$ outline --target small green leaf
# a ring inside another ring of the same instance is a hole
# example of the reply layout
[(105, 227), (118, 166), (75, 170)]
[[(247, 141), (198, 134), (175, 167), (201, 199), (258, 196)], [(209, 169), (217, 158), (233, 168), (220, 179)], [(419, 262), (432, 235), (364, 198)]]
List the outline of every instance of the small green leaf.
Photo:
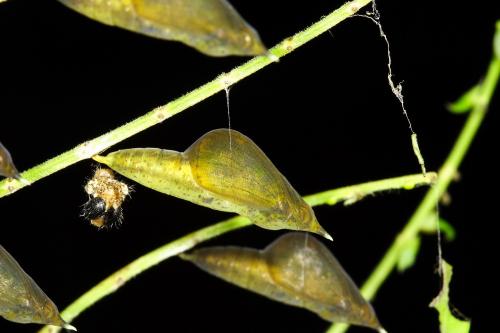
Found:
[(495, 53), (496, 58), (500, 59), (500, 20), (496, 22), (496, 30), (493, 41), (494, 55)]
[(456, 232), (454, 227), (446, 220), (440, 217), (439, 222), (440, 229), (444, 236), (447, 241), (453, 241), (456, 237)]
[[(443, 218), (439, 218), (439, 227), (447, 242), (448, 241), (453, 241), (456, 237), (456, 231), (452, 224)], [(425, 233), (436, 233), (436, 217), (434, 213), (429, 215), (425, 222), (422, 226), (421, 231)]]
[(430, 307), (434, 308), (439, 312), (440, 330), (441, 333), (468, 333), (470, 330), (470, 321), (461, 320), (455, 317), (450, 310), (449, 305), (449, 285), (451, 281), (452, 275), (452, 266), (447, 263), (446, 261), (442, 260), (441, 262), (443, 270), (442, 272), (443, 276), (443, 285), (441, 290), (437, 297), (431, 302)]
[(421, 242), (421, 237), (417, 236), (406, 242), (400, 252), (397, 264), (397, 268), (399, 272), (402, 272), (414, 265), (417, 256), (420, 248)]
[(466, 92), (457, 100), (453, 102), (448, 105), (448, 110), (453, 113), (459, 114), (461, 113), (465, 113), (471, 110), (475, 104), (480, 91), (480, 85), (475, 85)]

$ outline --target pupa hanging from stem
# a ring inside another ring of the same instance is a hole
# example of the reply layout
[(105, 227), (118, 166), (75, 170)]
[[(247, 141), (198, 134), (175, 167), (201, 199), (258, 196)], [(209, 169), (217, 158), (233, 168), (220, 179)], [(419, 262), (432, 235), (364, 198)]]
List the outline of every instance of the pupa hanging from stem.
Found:
[(352, 324), (369, 327), (383, 333), (385, 332), (380, 323), (372, 307), (362, 296), (354, 283), (331, 252), (320, 242), (315, 238), (306, 233), (295, 232), (286, 234), (280, 237), (263, 250), (233, 246), (225, 247), (209, 247), (196, 250), (188, 254), (181, 254), (182, 258), (190, 261), (205, 271), (224, 280), (272, 299), (283, 303), (304, 308), (316, 313), (325, 320)]
[(30, 276), (26, 273), (12, 256), (0, 244), (0, 315), (8, 320), (19, 323), (34, 323), (59, 326), (67, 329), (76, 331), (76, 328), (66, 322), (62, 319), (56, 306), (41, 289)]
[(3, 146), (1, 142), (0, 143), (0, 176), (3, 176), (20, 180), (20, 175), (13, 162), (11, 155), (7, 149)]
[(248, 56), (266, 53), (266, 48), (262, 43), (258, 34), (241, 16), (227, 0), (105, 0), (58, 0), (67, 6), (84, 15), (103, 23), (116, 26), (156, 38), (179, 41), (194, 48), (203, 53), (212, 56), (244, 55)]
[(119, 173), (149, 188), (207, 207), (217, 210), (237, 213), (250, 219), (254, 224), (267, 229), (287, 229), (313, 232), (331, 240), (331, 236), (319, 224), (312, 209), (301, 197), (256, 144), (249, 138), (235, 130), (217, 129), (205, 134), (183, 152), (153, 148), (140, 148), (120, 150), (104, 156), (93, 156), (94, 160), (104, 164)]

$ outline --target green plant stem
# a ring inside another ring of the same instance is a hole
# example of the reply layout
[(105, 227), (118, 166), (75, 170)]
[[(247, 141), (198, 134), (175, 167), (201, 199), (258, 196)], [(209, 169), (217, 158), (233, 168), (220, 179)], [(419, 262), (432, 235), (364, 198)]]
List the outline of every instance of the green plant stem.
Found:
[[(466, 122), (448, 157), (438, 172), (439, 177), (435, 183), (429, 190), (423, 200), (406, 225), (396, 238), (379, 263), (361, 288), (362, 295), (369, 300), (372, 300), (380, 287), (395, 267), (398, 259), (401, 248), (410, 240), (417, 236), (426, 223), (429, 214), (436, 208), (436, 204), (448, 187), (450, 183), (456, 174), (460, 165), (470, 146), (486, 114), (491, 99), (496, 87), (500, 74), (500, 59), (494, 57), (489, 66), (486, 77), (480, 86), (480, 91)], [(342, 333), (347, 330), (348, 325), (342, 324), (333, 324), (326, 333)]]
[(148, 113), (120, 127), (94, 139), (81, 144), (70, 150), (24, 172), (20, 174), (27, 182), (11, 179), (0, 181), (0, 197), (11, 194), (29, 184), (39, 180), (80, 161), (91, 157), (99, 153), (117, 143), (167, 119), (177, 114), (219, 92), (272, 63), (303, 45), (359, 11), (363, 7), (369, 4), (372, 0), (355, 0), (348, 2), (306, 29), (284, 40), (269, 50), (268, 54), (256, 57), (227, 73), (223, 73), (212, 81), (163, 106), (159, 107)]
[[(61, 314), (65, 319), (65, 321), (70, 322), (86, 309), (90, 307), (96, 302), (119, 289), (128, 281), (142, 272), (171, 257), (179, 254), (193, 247), (199, 243), (218, 236), (224, 233), (251, 225), (251, 222), (247, 219), (239, 216), (196, 231), (160, 247), (142, 256), (120, 269), (92, 288), (80, 297), (64, 310)], [(58, 332), (63, 328), (52, 326), (45, 326), (38, 333), (54, 333)]]
[(305, 197), (306, 202), (312, 206), (324, 204), (334, 205), (340, 202), (345, 202), (346, 205), (354, 203), (368, 195), (378, 192), (389, 190), (405, 189), (409, 190), (422, 185), (428, 185), (434, 183), (437, 178), (437, 174), (434, 172), (428, 172), (426, 175), (416, 174), (367, 182), (365, 183), (339, 188), (331, 190)]
[[(117, 271), (85, 293), (70, 305), (61, 313), (65, 321), (69, 323), (82, 312), (104, 297), (114, 292), (135, 276), (169, 258), (190, 249), (201, 242), (211, 239), (227, 232), (251, 225), (250, 220), (239, 216), (199, 230), (171, 242), (144, 255)], [(361, 194), (365, 196), (380, 191), (396, 189), (411, 189), (417, 186), (432, 184), (436, 178), (436, 173), (430, 172), (425, 176), (418, 174), (386, 179), (340, 188), (311, 195), (305, 197), (306, 202), (313, 206), (324, 204), (336, 204), (354, 198), (359, 199)], [(59, 332), (60, 328), (52, 326), (46, 326), (38, 333), (54, 333)]]

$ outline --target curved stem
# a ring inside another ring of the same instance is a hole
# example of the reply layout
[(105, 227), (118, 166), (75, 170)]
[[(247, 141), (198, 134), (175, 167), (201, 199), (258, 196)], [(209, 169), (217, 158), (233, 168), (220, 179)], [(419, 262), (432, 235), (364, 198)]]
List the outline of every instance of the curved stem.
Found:
[[(236, 217), (199, 230), (173, 241), (142, 256), (117, 271), (85, 293), (65, 309), (61, 314), (68, 324), (82, 312), (101, 299), (114, 292), (124, 285), (129, 280), (146, 270), (171, 257), (179, 254), (190, 249), (201, 242), (214, 238), (224, 233), (251, 225), (248, 219), (241, 217)], [(370, 182), (336, 189), (307, 196), (303, 198), (312, 206), (324, 204), (334, 204), (360, 197), (360, 194), (367, 195), (380, 191), (396, 189), (411, 189), (421, 185), (430, 185), (436, 178), (436, 173), (428, 173), (426, 178), (421, 174), (411, 175)], [(46, 326), (38, 333), (54, 333), (59, 332), (60, 328), (52, 326)]]
[[(96, 285), (81, 296), (65, 309), (60, 315), (65, 318), (65, 321), (70, 322), (86, 309), (92, 306), (93, 304), (122, 287), (126, 282), (142, 272), (169, 258), (179, 254), (194, 247), (197, 244), (225, 233), (229, 231), (239, 229), (251, 225), (251, 223), (248, 219), (241, 217), (237, 217), (224, 221), (196, 231), (164, 245), (140, 257), (117, 271)], [(42, 328), (38, 333), (55, 333), (60, 332), (62, 328), (48, 325)]]
[[(439, 177), (437, 181), (429, 190), (423, 200), (406, 225), (396, 238), (374, 270), (364, 284), (361, 289), (363, 296), (370, 300), (374, 298), (378, 290), (396, 265), (399, 255), (401, 247), (409, 240), (417, 236), (426, 223), (427, 218), (432, 211), (436, 207), (436, 203), (446, 190), (455, 175), (475, 136), (486, 114), (491, 99), (500, 75), (500, 58), (494, 57), (490, 64), (484, 81), (480, 84), (478, 97), (475, 99), (473, 108), (454, 146), (446, 160), (438, 172)], [(342, 333), (347, 330), (348, 325), (342, 324), (333, 324), (326, 333)], [(500, 37), (500, 27), (497, 33)]]
[(29, 182), (24, 182), (14, 179), (0, 180), (0, 197), (11, 194), (29, 184), (39, 180), (80, 161), (91, 157), (99, 153), (117, 143), (167, 119), (177, 114), (219, 92), (274, 62), (298, 48), (354, 14), (372, 1), (370, 0), (354, 0), (348, 2), (306, 29), (286, 39), (269, 50), (268, 54), (254, 58), (227, 73), (223, 73), (212, 81), (132, 121), (99, 137), (81, 144), (64, 153), (21, 173), (21, 177)]

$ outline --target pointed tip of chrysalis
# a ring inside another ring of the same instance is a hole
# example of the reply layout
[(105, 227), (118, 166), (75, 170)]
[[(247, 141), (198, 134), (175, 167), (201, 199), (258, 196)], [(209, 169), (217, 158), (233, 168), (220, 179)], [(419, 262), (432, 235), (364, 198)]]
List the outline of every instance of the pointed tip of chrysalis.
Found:
[(255, 55), (264, 55), (269, 54), (269, 50), (260, 40), (258, 44), (254, 51)]
[(318, 224), (319, 226), (320, 227), (316, 230), (313, 230), (314, 233), (319, 235), (333, 242), (333, 237), (327, 232), (326, 231), (323, 227)]
[(318, 222), (310, 231), (319, 235), (331, 241), (333, 241), (333, 238)]
[(68, 323), (62, 318), (60, 314), (59, 314), (57, 319), (56, 322), (52, 323), (52, 325), (55, 325), (60, 327), (68, 331), (77, 331), (76, 327)]
[(378, 330), (379, 333), (388, 333), (384, 328), (380, 327)]
[(193, 261), (193, 255), (192, 255), (185, 253), (180, 253), (179, 256), (182, 259), (188, 261)]
[(107, 158), (108, 157), (99, 155), (95, 155), (91, 157), (93, 158), (92, 159), (98, 162), (103, 164), (107, 164)]
[(320, 235), (329, 240), (333, 242), (333, 237), (325, 231), (324, 233), (320, 233)]
[(76, 327), (73, 326), (73, 325), (66, 323), (64, 323), (62, 327), (67, 330), (73, 331), (77, 331)]

